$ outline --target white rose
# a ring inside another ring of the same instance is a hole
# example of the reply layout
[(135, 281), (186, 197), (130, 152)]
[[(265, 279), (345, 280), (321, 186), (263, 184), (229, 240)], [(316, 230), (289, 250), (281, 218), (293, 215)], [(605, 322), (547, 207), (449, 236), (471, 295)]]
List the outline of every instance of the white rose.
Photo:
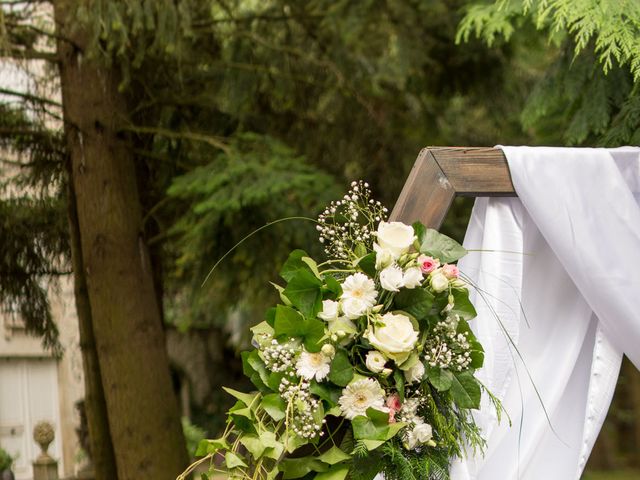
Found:
[(425, 368), (422, 362), (418, 361), (416, 364), (404, 372), (405, 378), (407, 382), (411, 384), (421, 382), (423, 378), (425, 372)]
[(365, 334), (365, 336), (373, 346), (387, 357), (393, 360), (399, 365), (406, 361), (414, 348), (418, 338), (418, 332), (415, 331), (411, 321), (407, 316), (400, 314), (387, 313), (379, 319), (381, 324), (370, 328)]
[(412, 227), (401, 222), (383, 222), (378, 225), (377, 234), (377, 243), (380, 248), (387, 251), (396, 258), (397, 258), (408, 251), (416, 238)]
[(431, 424), (423, 423), (415, 426), (413, 431), (419, 443), (424, 444), (428, 442), (432, 439), (433, 435)]
[(433, 435), (433, 430), (428, 423), (421, 422), (416, 424), (413, 428), (405, 434), (404, 441), (404, 446), (409, 450), (413, 450), (416, 446), (421, 445), (427, 443), (430, 445), (435, 445), (435, 442), (432, 441)]
[(424, 423), (417, 423), (412, 430), (408, 432), (405, 436), (405, 447), (410, 450), (414, 449), (416, 446), (428, 443), (436, 445), (432, 440), (433, 434), (431, 425)]
[(435, 272), (431, 274), (430, 279), (430, 284), (432, 289), (437, 293), (443, 292), (448, 288), (449, 284), (449, 280), (440, 270), (436, 270)]
[(331, 300), (324, 300), (322, 303), (322, 311), (317, 314), (318, 318), (328, 321), (337, 319), (339, 314), (339, 303), (335, 301)]
[(418, 267), (411, 267), (405, 271), (402, 279), (403, 287), (410, 289), (416, 288), (416, 287), (420, 286), (423, 279), (422, 270)]
[(373, 248), (376, 253), (376, 262), (375, 266), (376, 270), (380, 270), (392, 264), (394, 260), (394, 255), (390, 251), (383, 248), (378, 245), (379, 244), (374, 243)]
[(356, 319), (364, 315), (371, 306), (370, 302), (360, 298), (345, 298), (340, 301), (342, 311), (348, 319)]
[(366, 357), (365, 363), (367, 367), (371, 372), (376, 373), (381, 373), (385, 369), (385, 365), (387, 360), (380, 352), (373, 350), (369, 351)]
[(398, 292), (403, 285), (403, 273), (401, 268), (395, 265), (393, 265), (383, 269), (380, 273), (380, 283), (383, 289), (394, 292)]

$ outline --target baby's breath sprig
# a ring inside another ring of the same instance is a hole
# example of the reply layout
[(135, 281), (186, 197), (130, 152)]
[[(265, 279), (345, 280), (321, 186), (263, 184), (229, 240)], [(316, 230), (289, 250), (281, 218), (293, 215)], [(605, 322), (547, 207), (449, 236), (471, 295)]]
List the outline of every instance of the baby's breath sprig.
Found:
[(324, 251), (329, 257), (347, 260), (355, 260), (359, 255), (355, 252), (359, 244), (365, 247), (357, 250), (371, 250), (377, 226), (380, 222), (387, 219), (388, 209), (372, 198), (369, 184), (360, 180), (351, 183), (351, 188), (341, 200), (334, 201), (319, 215), (317, 228), (319, 235), (319, 241), (325, 246)]
[(471, 346), (468, 339), (468, 332), (461, 333), (456, 331), (457, 323), (454, 317), (450, 317), (437, 323), (433, 331), (432, 335), (427, 342), (425, 350), (425, 358), (431, 367), (437, 367), (449, 369), (456, 371), (462, 371), (467, 369), (471, 362)]

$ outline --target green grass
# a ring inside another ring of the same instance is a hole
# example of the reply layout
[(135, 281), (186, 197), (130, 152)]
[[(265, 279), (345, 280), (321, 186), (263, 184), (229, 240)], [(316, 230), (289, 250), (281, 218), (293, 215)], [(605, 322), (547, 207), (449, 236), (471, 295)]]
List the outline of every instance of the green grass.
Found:
[(581, 480), (640, 480), (640, 470), (621, 470), (619, 471), (593, 471), (587, 472), (583, 475)]

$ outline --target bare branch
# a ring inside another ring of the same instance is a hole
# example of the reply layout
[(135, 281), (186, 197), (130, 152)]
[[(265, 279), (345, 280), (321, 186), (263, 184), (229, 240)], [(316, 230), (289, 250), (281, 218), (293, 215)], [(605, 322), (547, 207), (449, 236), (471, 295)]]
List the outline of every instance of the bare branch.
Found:
[(157, 134), (168, 138), (192, 140), (206, 143), (227, 153), (230, 153), (229, 146), (218, 137), (217, 137), (202, 133), (190, 132), (178, 132), (166, 129), (155, 127), (133, 126), (121, 128), (122, 130), (135, 133), (150, 134)]
[(12, 46), (6, 51), (0, 53), (0, 57), (3, 56), (15, 59), (22, 60), (43, 60), (51, 62), (56, 62), (60, 59), (57, 54), (52, 52), (44, 52), (33, 49), (22, 49)]
[(62, 108), (62, 104), (53, 100), (27, 93), (5, 88), (0, 88), (0, 94), (18, 97), (32, 102), (44, 104)]

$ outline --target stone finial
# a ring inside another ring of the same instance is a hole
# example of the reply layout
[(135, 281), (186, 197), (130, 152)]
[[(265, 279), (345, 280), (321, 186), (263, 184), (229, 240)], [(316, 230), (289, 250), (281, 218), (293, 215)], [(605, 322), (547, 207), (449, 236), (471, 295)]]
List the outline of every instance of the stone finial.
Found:
[(36, 442), (40, 446), (42, 451), (41, 456), (49, 456), (47, 452), (49, 446), (53, 441), (55, 436), (54, 429), (50, 422), (42, 421), (35, 425), (33, 432), (33, 437)]
[(58, 480), (58, 468), (57, 463), (47, 452), (49, 446), (53, 441), (55, 436), (54, 432), (54, 428), (52, 424), (46, 421), (42, 421), (35, 425), (33, 432), (33, 437), (36, 443), (38, 443), (42, 451), (38, 457), (33, 463), (33, 480)]

